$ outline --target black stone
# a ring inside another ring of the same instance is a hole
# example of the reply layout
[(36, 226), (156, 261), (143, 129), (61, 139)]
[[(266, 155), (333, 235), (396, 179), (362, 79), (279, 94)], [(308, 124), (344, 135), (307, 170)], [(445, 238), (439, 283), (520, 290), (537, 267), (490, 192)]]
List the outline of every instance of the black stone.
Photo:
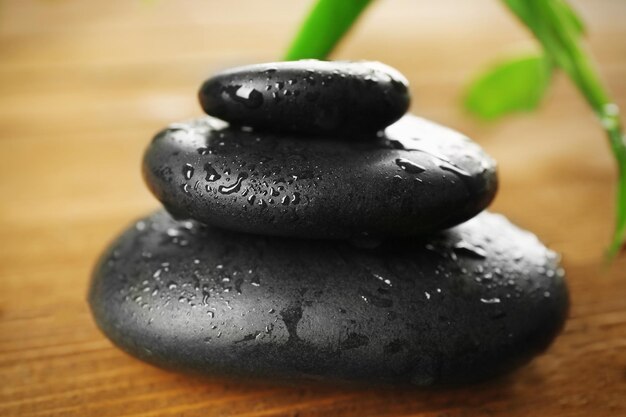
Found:
[(166, 368), (203, 374), (308, 380), (409, 383), (420, 385), (442, 385), (474, 382), (512, 370), (546, 348), (563, 325), (567, 313), (568, 295), (556, 255), (544, 247), (535, 236), (512, 225), (502, 216), (484, 213), (456, 228), (443, 232), (427, 240), (396, 240), (371, 249), (359, 249), (344, 241), (301, 240), (240, 234), (187, 222), (176, 222), (162, 211), (132, 225), (104, 254), (94, 272), (88, 299), (99, 327), (118, 346), (141, 359)]
[(224, 122), (208, 117), (187, 123), (173, 125), (156, 136), (145, 153), (143, 171), (149, 188), (171, 213), (179, 219), (191, 219), (241, 232), (309, 238), (351, 238), (419, 235), (452, 226), (473, 217), (488, 205), (496, 193), (497, 183), (495, 162), (474, 143), (459, 133), (413, 116), (406, 116), (386, 130), (384, 136), (367, 142), (310, 137), (253, 133), (226, 127)]
[(334, 62), (310, 60), (261, 64), (234, 68), (217, 74), (203, 84), (199, 93), (200, 103), (206, 113), (235, 124), (273, 131), (287, 131), (307, 134), (322, 133), (340, 133), (344, 135), (362, 132), (374, 132), (384, 128), (400, 118), (408, 110), (410, 99), (406, 79), (395, 69), (378, 62)]

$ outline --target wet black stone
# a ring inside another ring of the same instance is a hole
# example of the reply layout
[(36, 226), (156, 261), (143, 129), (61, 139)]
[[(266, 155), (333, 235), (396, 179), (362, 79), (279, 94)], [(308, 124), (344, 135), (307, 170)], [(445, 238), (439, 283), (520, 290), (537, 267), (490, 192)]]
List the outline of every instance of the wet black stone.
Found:
[(134, 356), (162, 367), (208, 375), (240, 376), (307, 380), (409, 383), (420, 385), (442, 385), (474, 382), (512, 370), (544, 350), (561, 328), (567, 314), (568, 296), (556, 255), (544, 247), (535, 236), (512, 225), (502, 216), (484, 213), (468, 222), (425, 240), (396, 240), (372, 249), (359, 249), (344, 241), (302, 240), (239, 234), (190, 222), (176, 222), (162, 211), (132, 225), (105, 253), (96, 267), (88, 296), (93, 314), (102, 331), (116, 344)]
[(143, 171), (149, 188), (171, 213), (180, 219), (193, 219), (209, 224), (241, 232), (309, 238), (354, 238), (419, 235), (455, 225), (474, 216), (488, 205), (496, 193), (497, 183), (495, 162), (474, 143), (460, 134), (431, 122), (411, 116), (406, 116), (385, 131), (385, 136), (367, 142), (287, 135), (259, 134), (226, 127), (224, 123), (209, 117), (171, 126), (156, 136), (145, 153)]
[(377, 62), (334, 62), (309, 60), (251, 65), (235, 68), (217, 74), (203, 84), (199, 93), (200, 102), (206, 113), (234, 124), (272, 131), (287, 131), (307, 134), (324, 133), (340, 133), (344, 135), (362, 132), (374, 132), (384, 128), (400, 118), (408, 110), (410, 99), (407, 81), (397, 70)]

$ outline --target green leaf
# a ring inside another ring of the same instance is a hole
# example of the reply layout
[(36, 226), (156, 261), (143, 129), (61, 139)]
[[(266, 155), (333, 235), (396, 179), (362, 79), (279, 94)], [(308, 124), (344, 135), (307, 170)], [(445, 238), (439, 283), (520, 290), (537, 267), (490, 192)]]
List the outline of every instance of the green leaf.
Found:
[(612, 240), (607, 251), (609, 258), (613, 258), (620, 252), (626, 240), (626, 142), (618, 108), (613, 102), (594, 67), (592, 58), (583, 45), (581, 37), (584, 28), (580, 19), (564, 0), (503, 0), (530, 30), (541, 44), (547, 56), (553, 64), (566, 72), (598, 117), (605, 131), (618, 168), (618, 175), (615, 202), (615, 226)]
[(527, 0), (502, 0), (517, 17), (529, 28), (534, 32), (536, 24), (535, 19), (529, 8)]
[(464, 105), (471, 113), (483, 119), (492, 120), (514, 112), (533, 110), (537, 108), (545, 94), (551, 77), (551, 67), (543, 54), (537, 53), (503, 61), (496, 64), (471, 84), (464, 98)]
[[(502, 0), (511, 10), (531, 31), (535, 32), (537, 28), (541, 23), (541, 17), (534, 12), (534, 6), (530, 3), (537, 2), (537, 0)], [(585, 26), (581, 18), (573, 8), (564, 0), (549, 0), (552, 6), (556, 11), (558, 16), (565, 21), (577, 35), (583, 35), (586, 30)]]
[(285, 60), (312, 59), (325, 59), (345, 34), (355, 22), (359, 16), (373, 0), (318, 0), (304, 22), (285, 56)]
[(558, 10), (557, 13), (563, 19), (567, 21), (571, 26), (574, 31), (579, 35), (584, 35), (586, 31), (585, 25), (581, 18), (577, 13), (566, 1), (562, 0), (554, 0), (554, 7)]

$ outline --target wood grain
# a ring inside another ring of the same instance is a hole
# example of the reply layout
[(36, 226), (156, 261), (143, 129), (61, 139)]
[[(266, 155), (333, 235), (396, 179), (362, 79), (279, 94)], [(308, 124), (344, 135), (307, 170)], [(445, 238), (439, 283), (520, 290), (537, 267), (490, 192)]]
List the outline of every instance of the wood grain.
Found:
[[(610, 236), (615, 169), (597, 122), (568, 82), (560, 76), (539, 113), (514, 117), (493, 126), (475, 123), (458, 108), (458, 97), (468, 78), (500, 53), (532, 45), (526, 34), (495, 0), (456, 1), (398, 0), (377, 3), (335, 57), (377, 59), (397, 67), (409, 77), (415, 99), (413, 111), (462, 130), (478, 140), (500, 163), (501, 190), (493, 207), (535, 233), (563, 255), (572, 295), (572, 309), (565, 330), (546, 353), (516, 373), (482, 385), (451, 390), (381, 389), (276, 386), (272, 381), (249, 383), (191, 378), (156, 369), (122, 353), (97, 331), (84, 301), (91, 268), (106, 243), (130, 221), (159, 206), (142, 184), (139, 172), (141, 154), (152, 134), (167, 123), (201, 114), (194, 95), (205, 74), (235, 64), (278, 59), (310, 2), (302, 0), (232, 1), (197, 0), (157, 1), (1, 0), (0, 13), (0, 415), (5, 416), (431, 416), (626, 416), (626, 254), (610, 268), (603, 267), (602, 252)], [(590, 43), (602, 73), (621, 106), (626, 108), (626, 3), (621, 0), (575, 1), (589, 23)]]

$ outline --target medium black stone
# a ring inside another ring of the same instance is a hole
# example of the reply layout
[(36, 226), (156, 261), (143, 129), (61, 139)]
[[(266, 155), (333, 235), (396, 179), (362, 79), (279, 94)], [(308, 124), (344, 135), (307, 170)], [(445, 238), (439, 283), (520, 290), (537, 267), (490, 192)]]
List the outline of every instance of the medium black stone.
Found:
[(384, 128), (400, 118), (408, 110), (410, 99), (407, 80), (396, 70), (379, 62), (334, 62), (311, 60), (259, 64), (235, 68), (217, 74), (203, 84), (199, 93), (200, 102), (206, 113), (234, 124), (274, 131), (289, 131), (307, 134), (328, 133), (352, 134), (361, 132), (375, 132)]
[(425, 240), (396, 240), (371, 249), (360, 249), (342, 241), (301, 240), (240, 234), (187, 222), (176, 222), (162, 211), (132, 225), (104, 254), (94, 272), (89, 295), (92, 311), (100, 328), (116, 344), (134, 356), (163, 367), (209, 375), (246, 376), (337, 381), (411, 383), (419, 385), (442, 385), (474, 382), (512, 370), (546, 348), (563, 325), (567, 313), (568, 295), (556, 255), (544, 247), (533, 235), (514, 226), (501, 216), (484, 212), (469, 222)]
[(309, 238), (345, 238), (403, 236), (423, 234), (455, 225), (474, 216), (488, 205), (496, 193), (497, 183), (495, 162), (474, 143), (459, 133), (413, 116), (406, 116), (387, 129), (383, 137), (366, 142), (310, 137), (253, 133), (225, 127), (226, 123), (207, 117), (192, 122), (173, 125), (156, 136), (145, 153), (143, 171), (148, 187), (172, 214), (181, 219), (191, 218), (209, 224), (241, 232)]

